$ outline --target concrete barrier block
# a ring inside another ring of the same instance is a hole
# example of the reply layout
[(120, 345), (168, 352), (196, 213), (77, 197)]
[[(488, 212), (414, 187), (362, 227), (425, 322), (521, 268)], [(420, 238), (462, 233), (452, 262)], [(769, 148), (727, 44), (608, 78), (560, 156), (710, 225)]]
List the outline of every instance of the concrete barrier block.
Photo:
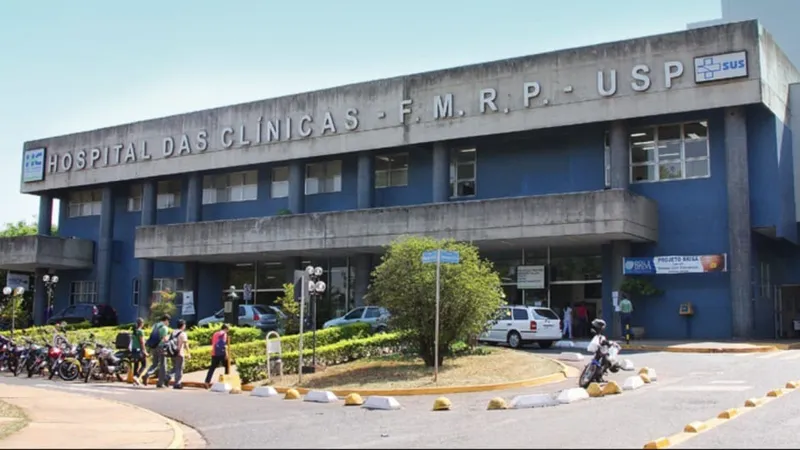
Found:
[(589, 395), (586, 389), (580, 388), (569, 388), (561, 391), (556, 398), (559, 403), (564, 404), (573, 403), (582, 400), (588, 399)]
[(503, 410), (508, 409), (508, 405), (504, 398), (499, 397), (495, 397), (497, 398), (492, 398), (489, 402), (487, 406), (487, 410)]
[(251, 392), (250, 396), (261, 397), (273, 397), (278, 395), (278, 393), (273, 387), (269, 386), (260, 386), (255, 388)]
[(586, 389), (587, 392), (590, 397), (602, 397), (604, 394), (602, 387), (597, 383), (591, 383)]
[(323, 403), (333, 403), (338, 400), (337, 396), (331, 391), (310, 391), (304, 396), (304, 401), (308, 402)]
[(361, 394), (355, 393), (351, 393), (346, 396), (345, 401), (345, 406), (360, 406), (364, 404), (364, 401), (360, 395)]
[(684, 427), (684, 433), (699, 433), (704, 431), (708, 429), (707, 423), (700, 421), (695, 421), (688, 424)]
[(610, 381), (604, 385), (602, 389), (603, 395), (613, 395), (620, 394), (622, 391), (621, 387), (614, 381)]
[(627, 378), (626, 378), (622, 386), (623, 390), (635, 390), (640, 388), (644, 386), (644, 382), (641, 376), (632, 376)]
[(288, 389), (285, 393), (284, 399), (287, 400), (296, 400), (300, 399), (300, 394), (298, 393), (300, 392), (295, 389)]
[(527, 395), (522, 395), (514, 397), (511, 402), (510, 407), (512, 409), (522, 409), (529, 408), (546, 407), (558, 405), (559, 403), (552, 394), (531, 394)]
[(657, 380), (657, 375), (655, 369), (644, 367), (639, 372), (640, 375), (646, 375), (651, 382), (656, 382)]
[(217, 382), (212, 385), (210, 391), (213, 392), (226, 393), (230, 393), (233, 389), (230, 383)]
[(559, 359), (563, 361), (570, 361), (579, 362), (584, 360), (584, 355), (580, 353), (572, 352), (563, 352), (559, 354)]
[(575, 347), (575, 343), (573, 341), (569, 340), (561, 340), (554, 343), (554, 347), (557, 348), (573, 348)]
[(451, 401), (445, 397), (438, 397), (434, 402), (432, 410), (435, 411), (447, 411), (451, 409), (452, 405)]
[(635, 370), (635, 366), (633, 362), (629, 359), (624, 359), (621, 363), (621, 369), (624, 371), (631, 371)]
[(374, 410), (398, 410), (401, 406), (397, 400), (393, 397), (377, 396), (369, 396), (362, 406), (364, 408)]

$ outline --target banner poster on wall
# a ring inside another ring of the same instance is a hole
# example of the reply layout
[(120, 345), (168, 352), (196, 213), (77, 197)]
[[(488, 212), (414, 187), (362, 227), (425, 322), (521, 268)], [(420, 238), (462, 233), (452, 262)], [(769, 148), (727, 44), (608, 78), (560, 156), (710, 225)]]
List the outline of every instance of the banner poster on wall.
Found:
[(727, 254), (714, 254), (712, 255), (668, 256), (642, 257), (629, 257), (623, 258), (623, 271), (624, 275), (654, 275), (677, 274), (702, 273), (723, 272), (727, 272)]

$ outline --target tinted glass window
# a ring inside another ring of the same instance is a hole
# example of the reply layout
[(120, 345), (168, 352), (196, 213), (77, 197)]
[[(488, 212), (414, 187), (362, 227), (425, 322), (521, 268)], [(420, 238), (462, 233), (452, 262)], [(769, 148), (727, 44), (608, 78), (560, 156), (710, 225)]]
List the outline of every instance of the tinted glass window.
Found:
[(365, 318), (378, 318), (380, 315), (380, 309), (378, 308), (367, 308), (367, 312), (366, 313)]
[(254, 305), (253, 308), (258, 314), (263, 314), (261, 315), (268, 314), (272, 314), (272, 312), (267, 310), (264, 306), (260, 305)]
[(518, 308), (515, 308), (513, 311), (513, 316), (514, 320), (529, 320), (528, 313), (525, 309)]
[(240, 305), (238, 312), (239, 316), (244, 316), (246, 315), (245, 308), (241, 306)]
[(552, 310), (544, 308), (537, 308), (534, 310), (537, 315), (542, 317), (542, 318), (554, 320), (559, 320), (559, 317)]
[(349, 320), (360, 319), (363, 314), (364, 310), (364, 308), (359, 308), (352, 311), (345, 316), (345, 319)]

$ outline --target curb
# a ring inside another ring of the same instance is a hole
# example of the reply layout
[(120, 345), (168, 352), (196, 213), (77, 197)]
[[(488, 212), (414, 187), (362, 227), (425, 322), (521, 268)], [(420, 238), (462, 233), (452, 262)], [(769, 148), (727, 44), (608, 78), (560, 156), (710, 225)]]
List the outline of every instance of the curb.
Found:
[(128, 403), (100, 397), (93, 397), (102, 400), (133, 408), (156, 416), (165, 421), (172, 430), (173, 432), (173, 438), (169, 445), (165, 448), (170, 450), (177, 449), (182, 449), (185, 447), (184, 442), (184, 436), (183, 431), (175, 421), (158, 413), (136, 405)]
[[(677, 353), (715, 354), (726, 353), (736, 354), (749, 353), (763, 353), (779, 351), (778, 346), (760, 346), (748, 348), (725, 348), (721, 347), (705, 348), (679, 347), (671, 347), (623, 344), (622, 349), (626, 350)], [(787, 349), (792, 347), (793, 344), (787, 346)], [(798, 345), (797, 349), (800, 349), (800, 345)]]

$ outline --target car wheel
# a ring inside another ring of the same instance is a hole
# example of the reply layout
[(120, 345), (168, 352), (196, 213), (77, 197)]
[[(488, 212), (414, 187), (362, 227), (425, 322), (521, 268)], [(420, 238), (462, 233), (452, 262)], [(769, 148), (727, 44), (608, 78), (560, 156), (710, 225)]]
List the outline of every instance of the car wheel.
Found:
[(378, 334), (387, 332), (387, 327), (383, 326), (379, 326), (378, 328), (377, 326), (375, 333)]
[(548, 349), (552, 347), (554, 342), (552, 341), (538, 341), (538, 344), (541, 349)]
[(515, 331), (511, 331), (508, 335), (507, 340), (508, 345), (512, 348), (517, 349), (521, 347), (522, 346), (522, 342), (521, 337), (519, 333)]

